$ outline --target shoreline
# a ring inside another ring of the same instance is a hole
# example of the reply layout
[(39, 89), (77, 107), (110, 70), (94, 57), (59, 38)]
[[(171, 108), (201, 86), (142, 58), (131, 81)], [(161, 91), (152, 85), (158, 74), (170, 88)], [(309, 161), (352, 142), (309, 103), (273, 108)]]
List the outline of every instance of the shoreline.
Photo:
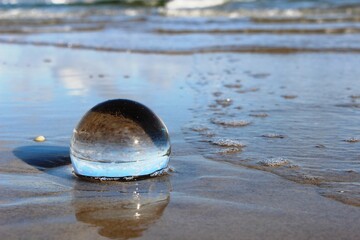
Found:
[(0, 39), (0, 44), (19, 45), (32, 46), (61, 48), (79, 50), (88, 50), (92, 51), (122, 53), (152, 55), (184, 55), (209, 54), (244, 54), (248, 53), (259, 54), (284, 54), (329, 53), (358, 54), (360, 53), (360, 48), (351, 48), (347, 47), (339, 48), (326, 48), (312, 47), (308, 48), (298, 47), (289, 47), (285, 46), (281, 47), (273, 46), (274, 47), (258, 46), (234, 46), (222, 47), (224, 46), (216, 47), (200, 48), (192, 50), (177, 50), (173, 51), (169, 50), (156, 50), (120, 48), (114, 48), (90, 46), (75, 44), (62, 43), (42, 42), (32, 42), (13, 40)]

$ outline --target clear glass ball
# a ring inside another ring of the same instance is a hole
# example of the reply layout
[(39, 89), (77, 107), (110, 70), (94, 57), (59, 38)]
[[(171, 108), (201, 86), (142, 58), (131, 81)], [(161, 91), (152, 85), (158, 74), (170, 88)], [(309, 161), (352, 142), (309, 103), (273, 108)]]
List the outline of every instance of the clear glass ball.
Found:
[(114, 99), (98, 104), (88, 111), (80, 121), (73, 132), (70, 148), (70, 155), (75, 174), (80, 176), (100, 178), (120, 178), (144, 176), (153, 174), (166, 168), (168, 164), (171, 151), (171, 147), (167, 128), (161, 119), (147, 107), (135, 101), (123, 99)]

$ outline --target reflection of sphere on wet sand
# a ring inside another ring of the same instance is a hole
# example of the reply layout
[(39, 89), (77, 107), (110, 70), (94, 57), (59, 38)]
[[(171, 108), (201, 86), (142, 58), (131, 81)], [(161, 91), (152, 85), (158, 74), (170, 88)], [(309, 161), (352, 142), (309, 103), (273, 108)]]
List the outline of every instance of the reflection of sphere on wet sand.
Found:
[(128, 239), (142, 236), (142, 232), (147, 229), (161, 217), (170, 199), (170, 184), (167, 176), (160, 178), (134, 182), (91, 183), (83, 181), (77, 181), (75, 188), (75, 192), (73, 200), (73, 205), (75, 209), (75, 215), (77, 220), (86, 223), (99, 227), (98, 233), (105, 237), (116, 239)]

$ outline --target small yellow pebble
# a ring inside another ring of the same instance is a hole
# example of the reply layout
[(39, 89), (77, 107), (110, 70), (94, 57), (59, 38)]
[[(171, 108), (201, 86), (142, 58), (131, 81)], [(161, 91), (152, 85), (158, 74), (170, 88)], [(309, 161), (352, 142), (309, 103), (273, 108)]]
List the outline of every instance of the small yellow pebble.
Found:
[(39, 142), (44, 142), (46, 140), (45, 137), (40, 135), (41, 136), (36, 136), (38, 137), (34, 138), (34, 141)]

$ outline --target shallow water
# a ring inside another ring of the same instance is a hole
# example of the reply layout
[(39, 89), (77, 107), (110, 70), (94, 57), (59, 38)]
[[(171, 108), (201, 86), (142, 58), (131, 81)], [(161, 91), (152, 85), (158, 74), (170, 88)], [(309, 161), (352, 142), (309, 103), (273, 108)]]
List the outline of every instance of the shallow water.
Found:
[[(158, 239), (238, 239), (240, 235), (245, 239), (358, 239), (360, 192), (359, 138), (358, 123), (360, 119), (359, 44), (359, 6), (356, 1), (235, 1), (205, 6), (216, 1), (203, 1), (201, 8), (180, 9), (170, 5), (154, 7), (124, 4), (6, 5), (0, 6), (0, 109), (2, 113), (0, 124), (0, 232), (5, 240), (25, 236), (36, 239), (54, 236), (65, 239), (137, 238)], [(137, 182), (86, 182), (74, 176), (70, 165), (69, 146), (73, 129), (86, 111), (98, 103), (112, 98), (128, 98), (145, 104), (162, 118), (169, 129), (173, 151), (170, 161), (171, 170), (166, 175)], [(47, 141), (40, 143), (32, 141), (38, 135), (44, 135)]]
[[(343, 199), (343, 192), (347, 194), (345, 202), (359, 206), (359, 192), (352, 187), (358, 185), (360, 178), (359, 158), (357, 141), (358, 135), (359, 109), (351, 104), (357, 103), (351, 96), (360, 91), (360, 84), (356, 81), (357, 69), (351, 63), (350, 58), (356, 62), (360, 61), (358, 55), (326, 54), (317, 55), (311, 54), (297, 54), (295, 55), (268, 55), (259, 57), (255, 55), (197, 56), (199, 65), (216, 65), (218, 69), (212, 68), (211, 76), (206, 72), (194, 72), (189, 78), (198, 93), (197, 104), (194, 108), (194, 119), (186, 130), (189, 134), (188, 140), (199, 145), (205, 157), (218, 161), (223, 161), (272, 172), (296, 182), (319, 185), (325, 193), (335, 195), (341, 192), (339, 198)], [(212, 142), (219, 140), (240, 142), (246, 146), (237, 152), (232, 151), (224, 156), (224, 147), (235, 147), (224, 144), (214, 150)], [(258, 88), (256, 92), (239, 92), (237, 88), (228, 90), (228, 84), (242, 83), (241, 89)], [(231, 99), (232, 104), (228, 106), (220, 105), (218, 99)], [(268, 161), (273, 162), (275, 157), (279, 159), (279, 164), (262, 164)], [(193, 125), (202, 127), (194, 131)], [(253, 113), (267, 114), (259, 117)], [(212, 79), (222, 79), (217, 81)]]
[[(82, 5), (60, 4), (48, 4), (40, 6), (17, 4), (12, 5), (6, 4), (0, 5), (0, 42), (6, 43), (29, 44), (101, 50), (106, 51), (129, 51), (145, 53), (155, 52), (173, 54), (178, 53), (187, 54), (198, 52), (275, 52), (283, 53), (292, 52), (359, 52), (360, 48), (358, 38), (360, 30), (360, 6), (357, 1), (348, 0), (344, 1), (244, 1), (212, 1), (198, 0), (190, 1), (198, 4), (211, 3), (218, 4), (204, 8), (195, 4), (190, 5), (187, 1), (175, 0), (158, 7), (141, 6), (135, 7), (123, 3), (128, 1), (117, 1), (124, 4), (106, 5), (90, 4)], [(175, 2), (178, 2), (177, 7), (171, 7)]]
[[(143, 237), (154, 239), (161, 237), (216, 238), (225, 236), (234, 240), (245, 230), (247, 238), (260, 238), (271, 235), (274, 240), (285, 236), (294, 239), (308, 238), (307, 230), (328, 239), (346, 236), (350, 239), (357, 239), (358, 219), (358, 201), (358, 179), (357, 144), (343, 141), (356, 136), (356, 121), (359, 116), (357, 107), (352, 107), (353, 95), (360, 91), (353, 79), (357, 74), (346, 69), (358, 61), (356, 54), (306, 54), (284, 55), (244, 54), (217, 54), (188, 56), (124, 54), (45, 47), (2, 45), (1, 56), (1, 100), (0, 107), (3, 113), (1, 124), (1, 170), (0, 229), (6, 240), (26, 235), (36, 238), (46, 238), (55, 233), (67, 238), (124, 238)], [(72, 174), (69, 155), (69, 146), (72, 130), (85, 112), (95, 104), (110, 98), (129, 98), (145, 103), (163, 118), (169, 129), (173, 152), (169, 165), (174, 171), (163, 177), (128, 183), (119, 182), (97, 183), (83, 181)], [(214, 123), (213, 118), (229, 121), (248, 121), (252, 123), (245, 126), (230, 126)], [(240, 81), (243, 90), (240, 94), (238, 88), (228, 88), (229, 83)], [(152, 203), (138, 206), (145, 212), (136, 211), (138, 198)], [(42, 143), (34, 142), (33, 137), (43, 134), (47, 140)], [(228, 107), (216, 98), (233, 99)], [(249, 116), (254, 113), (267, 113), (266, 117)], [(298, 96), (292, 99), (282, 98), (283, 94)], [(271, 137), (271, 134), (283, 134), (283, 138)], [(215, 224), (219, 227), (215, 234), (211, 226)], [(265, 225), (269, 228), (253, 228), (259, 224)], [(323, 71), (320, 66), (329, 66), (328, 71)], [(155, 68), (148, 62), (159, 62)], [(289, 220), (293, 225), (283, 228)], [(342, 83), (336, 83), (336, 79), (341, 77)], [(258, 91), (246, 91), (255, 87)], [(281, 229), (274, 234), (273, 228)], [(267, 133), (270, 137), (261, 137)], [(346, 60), (348, 64), (340, 64)], [(184, 228), (188, 230), (184, 236)]]

